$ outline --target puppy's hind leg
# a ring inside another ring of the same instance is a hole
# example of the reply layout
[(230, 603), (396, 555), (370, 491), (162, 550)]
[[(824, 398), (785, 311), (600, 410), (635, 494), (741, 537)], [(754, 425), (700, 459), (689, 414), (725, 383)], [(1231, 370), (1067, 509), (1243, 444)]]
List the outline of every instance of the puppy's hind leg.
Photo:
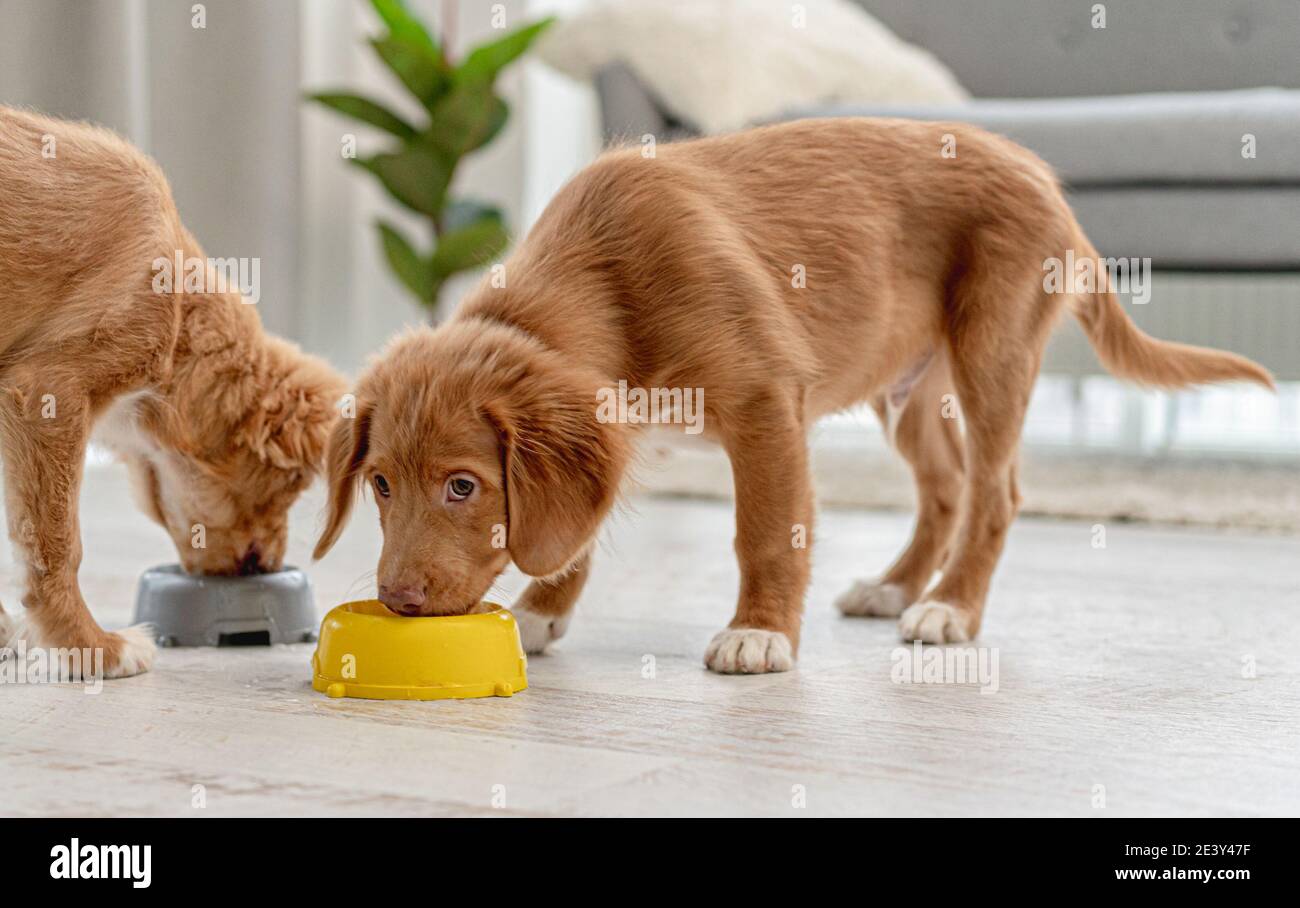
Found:
[[(938, 644), (969, 641), (978, 633), (991, 580), (1020, 501), (1016, 473), (1019, 439), (1048, 332), (1062, 301), (1043, 293), (1035, 260), (1021, 274), (1008, 268), (1006, 276), (983, 278), (958, 289), (957, 306), (965, 321), (952, 342), (952, 371), (965, 425), (966, 481), (960, 526), (938, 583), (899, 617), (902, 638)], [(998, 275), (997, 268), (972, 268), (972, 274)]]
[(928, 363), (923, 374), (907, 389), (905, 400), (890, 402), (883, 398), (872, 402), (891, 441), (911, 467), (917, 493), (917, 520), (910, 543), (879, 579), (857, 581), (836, 600), (836, 606), (844, 615), (896, 617), (922, 595), (946, 554), (956, 526), (963, 485), (963, 446), (947, 352), (938, 354)]
[(512, 611), (518, 624), (522, 644), (526, 652), (532, 654), (543, 652), (550, 642), (563, 636), (567, 630), (575, 603), (589, 575), (591, 554), (589, 549), (577, 559), (565, 573), (553, 578), (532, 580)]
[(792, 669), (799, 641), (804, 596), (809, 577), (809, 549), (812, 543), (813, 500), (805, 434), (800, 409), (792, 400), (771, 399), (752, 402), (745, 410), (743, 422), (723, 439), (732, 463), (736, 497), (736, 551), (742, 576), (737, 610), (728, 628), (716, 634), (704, 654), (707, 667), (719, 673), (766, 673)]

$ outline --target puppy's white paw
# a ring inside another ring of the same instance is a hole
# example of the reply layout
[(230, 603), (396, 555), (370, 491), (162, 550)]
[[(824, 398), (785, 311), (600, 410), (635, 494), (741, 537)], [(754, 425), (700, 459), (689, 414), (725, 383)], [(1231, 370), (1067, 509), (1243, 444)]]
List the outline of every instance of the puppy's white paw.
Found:
[(939, 644), (967, 642), (971, 639), (968, 613), (947, 603), (936, 601), (923, 601), (911, 605), (902, 612), (899, 621), (900, 634), (905, 641), (919, 640), (926, 643)]
[(123, 678), (150, 671), (156, 654), (156, 646), (152, 629), (149, 625), (141, 624), (113, 632), (112, 636), (118, 637), (122, 642), (116, 665), (105, 670), (105, 678)]
[(903, 589), (897, 585), (858, 580), (835, 600), (835, 606), (843, 615), (854, 616), (898, 617), (909, 604)]
[(29, 654), (39, 650), (45, 653), (49, 681), (86, 681), (98, 677), (109, 679), (126, 677), (147, 672), (152, 666), (156, 651), (152, 629), (147, 625), (137, 625), (108, 635), (121, 639), (117, 662), (111, 667), (105, 667), (106, 655), (102, 650), (63, 646), (38, 638), (35, 624), (23, 617), (0, 615), (0, 647), (16, 648), (21, 641)]
[(537, 654), (543, 652), (550, 642), (563, 636), (567, 630), (573, 611), (561, 616), (543, 616), (521, 606), (511, 610), (519, 629), (521, 642), (525, 652), (529, 654)]
[(717, 633), (707, 647), (704, 658), (705, 665), (714, 672), (730, 674), (737, 673), (751, 674), (789, 671), (794, 665), (793, 650), (789, 639), (784, 633), (752, 628), (729, 628)]

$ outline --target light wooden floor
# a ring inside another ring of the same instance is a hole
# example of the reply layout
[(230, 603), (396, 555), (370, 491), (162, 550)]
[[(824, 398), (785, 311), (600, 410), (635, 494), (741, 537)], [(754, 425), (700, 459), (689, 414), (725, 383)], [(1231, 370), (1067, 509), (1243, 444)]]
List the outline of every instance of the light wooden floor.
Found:
[[(1300, 811), (1300, 551), (1297, 539), (1109, 525), (1105, 549), (1093, 549), (1091, 524), (1020, 520), (996, 581), (981, 644), (998, 649), (999, 691), (987, 696), (976, 686), (891, 683), (894, 623), (838, 617), (830, 601), (852, 578), (883, 567), (909, 528), (903, 515), (830, 511), (821, 516), (802, 658), (793, 674), (724, 678), (704, 672), (700, 656), (710, 636), (730, 618), (737, 579), (731, 552), (731, 510), (727, 504), (644, 499), (614, 523), (568, 637), (529, 666), (531, 688), (511, 699), (406, 703), (328, 700), (308, 687), (310, 647), (165, 651), (151, 674), (108, 684), (95, 696), (76, 686), (0, 686), (0, 812), (7, 814), (521, 814), (572, 815), (1294, 814)], [(132, 509), (117, 468), (95, 468), (88, 479), (83, 505), (84, 587), (98, 617), (111, 626), (129, 619), (135, 577), (146, 565), (173, 559), (167, 540)], [(313, 571), (321, 608), (367, 591), (379, 544), (372, 505), (366, 502), (341, 545)], [(305, 558), (321, 506), (318, 489), (294, 523), (293, 558)], [(5, 602), (15, 607), (12, 570), (3, 571)], [(207, 807), (191, 806), (201, 784)]]

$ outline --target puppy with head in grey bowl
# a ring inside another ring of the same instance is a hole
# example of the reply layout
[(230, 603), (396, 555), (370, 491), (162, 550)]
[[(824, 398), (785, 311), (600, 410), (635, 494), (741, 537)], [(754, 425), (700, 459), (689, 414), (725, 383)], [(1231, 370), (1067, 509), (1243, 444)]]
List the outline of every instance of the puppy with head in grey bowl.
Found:
[[(83, 547), (78, 520), (78, 503), (85, 452), (93, 432), (126, 463), (144, 511), (168, 531), (186, 572), (246, 575), (278, 570), (284, 557), (288, 509), (318, 471), (345, 382), (325, 363), (262, 331), (256, 308), (227, 283), (180, 220), (166, 179), (152, 160), (109, 131), (0, 106), (0, 276), (0, 451), (5, 467), (6, 516), (17, 559), (24, 573), (26, 616), (0, 614), (0, 645), (99, 654), (105, 678), (146, 672), (154, 657), (153, 634), (139, 628), (107, 633), (92, 617), (77, 582)], [(53, 138), (58, 154), (41, 156)]]

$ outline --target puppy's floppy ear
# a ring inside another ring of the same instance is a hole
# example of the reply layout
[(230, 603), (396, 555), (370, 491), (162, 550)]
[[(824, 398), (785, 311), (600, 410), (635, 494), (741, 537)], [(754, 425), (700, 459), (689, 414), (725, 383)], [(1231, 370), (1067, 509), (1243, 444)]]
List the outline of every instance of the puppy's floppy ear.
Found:
[(313, 553), (313, 559), (319, 559), (325, 555), (336, 541), (347, 521), (356, 496), (360, 470), (368, 451), (372, 409), (368, 406), (359, 408), (354, 418), (339, 417), (331, 433), (325, 458), (325, 474), (329, 486), (327, 523)]
[(290, 345), (281, 342), (268, 346), (268, 362), (271, 366), (260, 378), (261, 386), (250, 415), (245, 418), (237, 439), (249, 447), (263, 460), (280, 469), (304, 471), (311, 475), (320, 470), (331, 431), (339, 415), (338, 402), (345, 388), (341, 377), (320, 360), (302, 353)]
[(562, 571), (585, 549), (612, 506), (629, 457), (629, 444), (622, 427), (597, 421), (597, 382), (585, 382), (553, 372), (549, 375), (530, 374), (485, 409), (485, 415), (497, 430), (501, 441), (507, 503), (508, 549), (515, 564), (529, 576), (546, 577)]
[(321, 469), (331, 431), (338, 415), (338, 411), (320, 401), (301, 398), (283, 403), (284, 409), (270, 412), (264, 411), (248, 423), (240, 439), (264, 461), (282, 470), (301, 470), (312, 476)]

